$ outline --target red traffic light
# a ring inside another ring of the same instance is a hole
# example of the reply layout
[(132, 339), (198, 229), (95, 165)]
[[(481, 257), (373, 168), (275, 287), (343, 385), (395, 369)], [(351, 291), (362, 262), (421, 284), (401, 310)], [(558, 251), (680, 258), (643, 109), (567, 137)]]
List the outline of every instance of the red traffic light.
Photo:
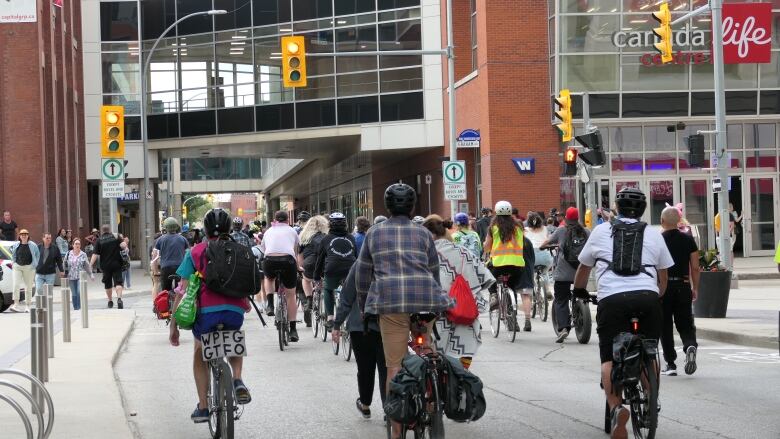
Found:
[(570, 148), (565, 151), (564, 156), (564, 162), (568, 164), (572, 164), (576, 163), (577, 157), (577, 152), (574, 148)]

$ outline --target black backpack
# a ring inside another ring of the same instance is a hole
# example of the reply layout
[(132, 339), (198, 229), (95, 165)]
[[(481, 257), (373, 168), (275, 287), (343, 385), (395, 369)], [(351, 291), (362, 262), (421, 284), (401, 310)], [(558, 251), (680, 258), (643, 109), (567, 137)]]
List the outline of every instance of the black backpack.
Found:
[(261, 273), (258, 267), (255, 256), (250, 248), (236, 242), (232, 238), (228, 240), (220, 239), (208, 242), (207, 247), (203, 254), (205, 258), (205, 276), (203, 280), (210, 290), (229, 297), (238, 298), (251, 297), (260, 290), (261, 280)]
[(642, 265), (642, 258), (643, 242), (644, 232), (647, 224), (643, 222), (626, 223), (622, 221), (618, 221), (612, 224), (612, 228), (613, 252), (612, 261), (605, 261), (608, 265), (608, 269), (620, 276), (633, 276), (643, 273), (651, 277), (653, 276), (646, 270), (646, 267), (653, 267), (653, 265)]
[(423, 408), (422, 396), (424, 392), (425, 362), (423, 359), (416, 355), (409, 354), (404, 358), (401, 369), (390, 382), (384, 406), (384, 411), (388, 418), (394, 421), (404, 424), (409, 424), (416, 420), (419, 413)]
[(581, 227), (573, 226), (567, 226), (566, 231), (566, 239), (563, 248), (563, 259), (574, 268), (578, 268), (580, 264), (578, 258), (587, 241), (588, 236)]
[(446, 387), (444, 408), (445, 414), (448, 418), (454, 421), (463, 422), (475, 421), (481, 418), (484, 414), (486, 410), (486, 402), (483, 391), (483, 383), (476, 375), (465, 369), (459, 359), (446, 355), (442, 355), (447, 360), (445, 363), (446, 383)]

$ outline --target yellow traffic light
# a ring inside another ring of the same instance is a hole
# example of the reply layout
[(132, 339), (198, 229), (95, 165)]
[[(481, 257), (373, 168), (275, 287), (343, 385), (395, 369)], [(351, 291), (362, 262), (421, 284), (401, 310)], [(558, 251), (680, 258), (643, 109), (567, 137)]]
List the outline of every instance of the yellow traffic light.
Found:
[(562, 142), (567, 142), (571, 140), (573, 136), (572, 115), (571, 107), (572, 103), (569, 89), (564, 89), (560, 91), (559, 96), (555, 98), (555, 104), (561, 108), (555, 112), (556, 117), (562, 122), (555, 126), (560, 131)]
[(585, 226), (590, 229), (591, 229), (593, 224), (592, 221), (592, 211), (588, 208), (585, 213), (584, 222)]
[(658, 28), (653, 28), (653, 32), (661, 41), (656, 43), (653, 46), (658, 50), (661, 55), (661, 59), (662, 63), (667, 63), (673, 61), (672, 50), (672, 41), (671, 18), (671, 14), (669, 8), (668, 3), (664, 3), (660, 5), (660, 9), (652, 14), (653, 18), (661, 24)]
[(242, 216), (244, 211), (243, 212), (243, 208), (238, 208), (237, 211), (238, 216)]
[(101, 111), (101, 156), (104, 158), (124, 158), (125, 145), (124, 132), (124, 106), (102, 106)]
[(188, 216), (188, 211), (187, 206), (182, 206), (182, 217), (186, 222), (187, 214)]
[(283, 85), (286, 87), (307, 87), (305, 42), (303, 36), (285, 36), (281, 38), (282, 65), (283, 75)]

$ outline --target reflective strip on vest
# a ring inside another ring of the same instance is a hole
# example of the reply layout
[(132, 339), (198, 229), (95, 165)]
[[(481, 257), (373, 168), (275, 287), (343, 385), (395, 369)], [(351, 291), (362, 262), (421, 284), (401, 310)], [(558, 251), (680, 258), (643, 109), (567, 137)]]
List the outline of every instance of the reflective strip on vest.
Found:
[(511, 240), (507, 242), (502, 242), (500, 236), (498, 228), (494, 226), (490, 228), (493, 239), (491, 253), (491, 260), (494, 267), (507, 266), (514, 266), (525, 267), (525, 262), (523, 256), (523, 235), (520, 227), (515, 227), (515, 233)]

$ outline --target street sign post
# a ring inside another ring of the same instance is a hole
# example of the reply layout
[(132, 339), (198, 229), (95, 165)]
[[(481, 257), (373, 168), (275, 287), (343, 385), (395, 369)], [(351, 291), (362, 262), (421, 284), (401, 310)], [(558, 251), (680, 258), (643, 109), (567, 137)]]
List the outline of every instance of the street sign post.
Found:
[(453, 201), (463, 200), (467, 198), (465, 161), (461, 160), (455, 161), (444, 161), (442, 165), (445, 198), (448, 200)]
[(456, 184), (445, 184), (445, 199), (453, 201), (463, 200), (467, 199), (467, 191), (465, 183), (460, 183)]
[(109, 159), (103, 158), (101, 167), (103, 180), (123, 180), (124, 174), (124, 165), (123, 160), (116, 159), (110, 158)]
[(117, 201), (115, 200), (124, 196), (124, 180), (103, 180), (102, 185), (102, 197), (112, 199), (112, 203)]

